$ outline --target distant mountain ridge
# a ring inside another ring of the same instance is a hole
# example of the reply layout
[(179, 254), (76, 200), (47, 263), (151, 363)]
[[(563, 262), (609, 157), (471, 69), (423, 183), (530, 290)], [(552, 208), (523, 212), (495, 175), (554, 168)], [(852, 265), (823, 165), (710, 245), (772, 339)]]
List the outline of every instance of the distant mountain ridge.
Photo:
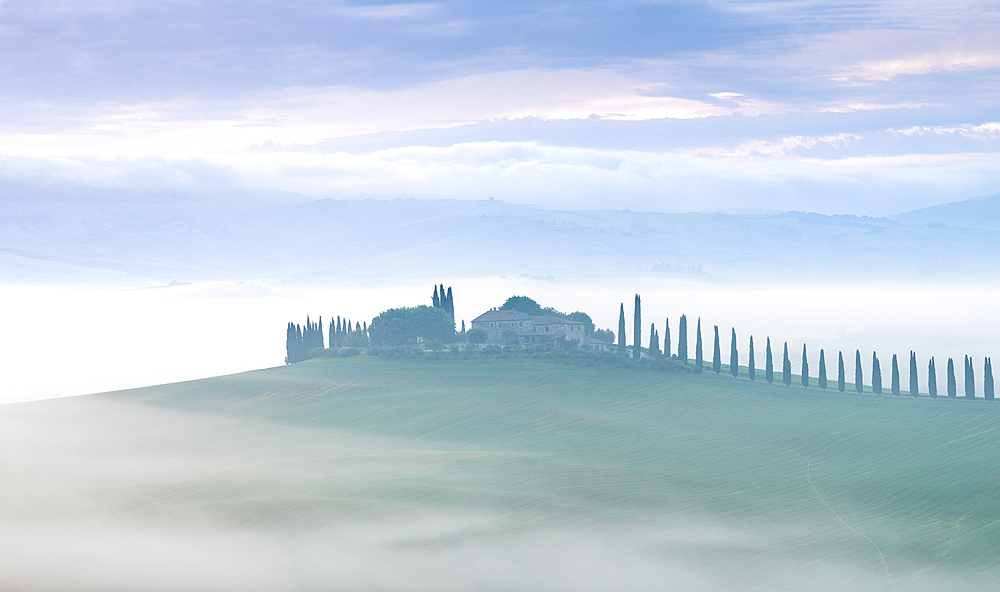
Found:
[(891, 216), (888, 217), (895, 221), (906, 224), (920, 224), (957, 226), (977, 228), (1000, 229), (1000, 193), (970, 199), (932, 206)]

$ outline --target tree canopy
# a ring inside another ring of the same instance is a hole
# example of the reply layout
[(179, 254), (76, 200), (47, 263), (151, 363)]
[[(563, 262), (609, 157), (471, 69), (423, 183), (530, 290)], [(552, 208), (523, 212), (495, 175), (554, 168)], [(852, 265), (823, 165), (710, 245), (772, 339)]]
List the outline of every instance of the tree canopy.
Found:
[(422, 306), (390, 309), (383, 312), (373, 320), (369, 328), (369, 335), (371, 343), (389, 346), (396, 346), (416, 343), (418, 339), (451, 342), (454, 336), (454, 322), (450, 314), (442, 308), (437, 308), (421, 305)]

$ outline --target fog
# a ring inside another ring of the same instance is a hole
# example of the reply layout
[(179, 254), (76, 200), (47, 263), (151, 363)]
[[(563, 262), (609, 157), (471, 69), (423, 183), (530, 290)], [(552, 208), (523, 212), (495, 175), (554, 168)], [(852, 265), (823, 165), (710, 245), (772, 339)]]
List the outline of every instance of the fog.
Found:
[(484, 453), (444, 441), (424, 441), (264, 423), (248, 419), (189, 414), (118, 401), (84, 398), (0, 407), (0, 463), (6, 476), (0, 483), (0, 579), (5, 590), (381, 590), (757, 590), (886, 590), (976, 589), (959, 574), (938, 570), (913, 580), (889, 582), (877, 564), (866, 568), (832, 558), (803, 560), (798, 547), (813, 545), (824, 530), (807, 523), (758, 524), (731, 518), (726, 523), (692, 511), (623, 513), (600, 504), (569, 508), (531, 488), (514, 498), (479, 495), (468, 476)]

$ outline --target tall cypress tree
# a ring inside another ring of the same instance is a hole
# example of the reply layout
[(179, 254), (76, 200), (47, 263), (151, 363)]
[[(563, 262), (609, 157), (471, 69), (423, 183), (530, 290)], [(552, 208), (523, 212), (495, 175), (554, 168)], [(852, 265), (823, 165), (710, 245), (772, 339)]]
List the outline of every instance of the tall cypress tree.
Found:
[(879, 361), (875, 352), (873, 352), (872, 377), (872, 384), (873, 392), (877, 395), (882, 395), (882, 376)]
[(957, 383), (954, 363), (953, 359), (949, 357), (947, 367), (947, 393), (949, 398), (957, 398)]
[(665, 357), (669, 359), (671, 355), (671, 338), (669, 324), (669, 317), (665, 321), (665, 333), (663, 345), (663, 353)]
[(992, 371), (991, 361), (989, 357), (985, 357), (984, 360), (984, 395), (986, 400), (990, 401), (994, 401), (994, 379)]
[(441, 308), (441, 303), (440, 298), (438, 292), (438, 288), (435, 284), (434, 291), (432, 297), (432, 308)]
[(771, 346), (769, 336), (766, 339), (766, 349), (765, 372), (765, 379), (769, 384), (773, 383), (774, 376), (773, 373), (773, 360)]
[(928, 390), (930, 397), (935, 398), (937, 397), (937, 386), (936, 371), (934, 357), (932, 356), (929, 361), (928, 366)]
[(678, 327), (678, 358), (685, 364), (687, 364), (689, 360), (688, 355), (688, 345), (687, 322), (686, 315), (681, 315)]
[(651, 323), (650, 334), (650, 338), (648, 350), (651, 357), (654, 357), (659, 351), (658, 337), (655, 331), (655, 325)]
[(623, 302), (620, 306), (620, 311), (618, 331), (618, 352), (626, 352), (625, 320)]
[(825, 358), (825, 352), (821, 348), (819, 362), (819, 366), (818, 383), (821, 389), (825, 390), (827, 387), (827, 372)]
[(859, 394), (863, 393), (863, 372), (861, 358), (860, 354), (860, 350), (856, 350), (856, 357), (855, 380), (855, 389)]
[(751, 381), (755, 381), (755, 361), (754, 344), (753, 337), (751, 334), (749, 346), (748, 371), (748, 376)]
[(918, 372), (915, 352), (911, 350), (910, 355), (910, 359), (909, 370), (910, 374), (909, 379), (910, 393), (914, 398), (919, 396)]
[(449, 286), (447, 290), (447, 309), (453, 320), (454, 321), (455, 312), (454, 307), (452, 287)]
[(973, 359), (966, 355), (965, 360), (965, 393), (967, 399), (975, 399), (975, 383), (974, 376)]
[(714, 350), (713, 363), (712, 367), (714, 372), (718, 375), (721, 371), (721, 355), (718, 328), (717, 324), (714, 328)]
[(737, 344), (737, 339), (735, 331), (735, 328), (732, 329), (730, 364), (730, 371), (733, 376), (737, 378), (739, 366)]
[(846, 392), (846, 379), (845, 366), (842, 351), (838, 351), (838, 391), (842, 393)]
[(803, 344), (802, 356), (801, 371), (800, 375), (802, 387), (808, 388), (809, 384), (809, 371), (807, 355), (806, 349), (806, 345)]
[(635, 295), (634, 316), (634, 329), (633, 352), (633, 359), (639, 360), (641, 356), (641, 307), (640, 298), (638, 294)]
[(462, 334), (465, 334), (466, 330), (464, 318), (461, 322), (461, 330)]
[(792, 378), (791, 373), (791, 369), (790, 360), (788, 356), (788, 351), (787, 342), (784, 343), (783, 358), (782, 367), (783, 381), (786, 386), (790, 386)]
[(900, 379), (896, 354), (893, 354), (892, 358), (891, 379), (891, 386), (893, 395), (899, 396), (900, 392)]
[(703, 345), (700, 316), (697, 321), (695, 354), (695, 364), (697, 368), (701, 369), (703, 365)]

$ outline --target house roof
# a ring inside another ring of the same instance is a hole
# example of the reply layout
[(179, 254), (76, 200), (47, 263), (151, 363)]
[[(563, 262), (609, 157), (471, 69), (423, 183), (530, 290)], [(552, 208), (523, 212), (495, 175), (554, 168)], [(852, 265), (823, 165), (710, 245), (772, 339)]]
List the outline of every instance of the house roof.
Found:
[(528, 320), (532, 318), (530, 315), (516, 310), (491, 310), (476, 317), (472, 322), (503, 321), (515, 321)]
[(584, 323), (552, 316), (530, 316), (530, 322), (534, 325), (549, 325), (556, 324), (579, 325), (583, 325)]

